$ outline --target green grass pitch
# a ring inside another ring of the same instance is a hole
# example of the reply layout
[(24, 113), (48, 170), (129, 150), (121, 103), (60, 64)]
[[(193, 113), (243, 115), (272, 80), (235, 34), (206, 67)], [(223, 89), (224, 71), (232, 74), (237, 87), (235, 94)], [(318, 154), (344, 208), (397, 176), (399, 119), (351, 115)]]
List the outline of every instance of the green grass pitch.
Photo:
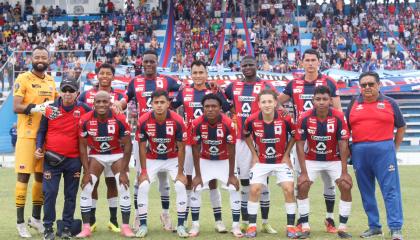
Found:
[[(403, 200), (404, 218), (404, 226), (403, 231), (405, 238), (410, 240), (420, 239), (420, 183), (419, 178), (420, 166), (400, 166), (400, 174)], [(0, 239), (19, 239), (15, 226), (16, 218), (14, 198), (15, 181), (16, 177), (13, 169), (0, 168), (0, 201), (1, 205), (0, 216)], [(321, 179), (319, 178), (310, 191), (311, 210), (310, 219), (312, 239), (338, 239), (335, 235), (325, 233), (323, 222), (325, 215), (325, 205), (323, 200)], [(280, 234), (272, 235), (259, 233), (257, 239), (286, 239), (284, 231), (286, 218), (285, 219), (284, 200), (280, 188), (275, 185), (275, 181), (273, 177), (270, 182), (271, 196), (271, 205), (269, 221)], [(175, 233), (164, 232), (161, 227), (159, 215), (162, 209), (156, 183), (151, 188), (149, 204), (149, 233), (147, 239), (178, 239)], [(97, 220), (99, 224), (98, 229), (90, 239), (123, 239), (117, 234), (108, 231), (106, 227), (109, 215), (104, 181), (102, 177), (99, 192), (100, 196), (97, 207)], [(203, 206), (201, 210), (201, 233), (197, 239), (233, 239), (232, 234), (218, 234), (213, 230), (214, 220), (210, 204), (208, 191), (203, 191)], [(354, 178), (352, 213), (348, 223), (350, 232), (356, 240), (359, 234), (367, 229), (367, 218), (363, 210), (360, 195)], [(231, 218), (227, 191), (222, 190), (223, 208), (223, 218), (226, 225), (230, 230)], [(383, 201), (377, 186), (377, 194), (385, 238), (390, 239), (386, 222)], [(57, 206), (57, 217), (61, 218), (63, 199), (62, 184), (61, 186)], [(25, 217), (29, 217), (31, 212), (31, 195), (29, 187)], [(171, 196), (171, 214), (174, 224), (176, 220), (174, 199)], [(338, 223), (338, 203), (339, 197), (337, 197), (335, 207), (335, 219)], [(80, 209), (78, 203), (75, 217), (80, 219)], [(40, 235), (31, 230), (34, 239), (41, 239)], [(172, 187), (171, 192), (174, 197), (174, 191)], [(133, 212), (130, 219), (134, 219)], [(134, 175), (132, 169), (131, 179)], [(119, 222), (121, 218), (119, 213)]]

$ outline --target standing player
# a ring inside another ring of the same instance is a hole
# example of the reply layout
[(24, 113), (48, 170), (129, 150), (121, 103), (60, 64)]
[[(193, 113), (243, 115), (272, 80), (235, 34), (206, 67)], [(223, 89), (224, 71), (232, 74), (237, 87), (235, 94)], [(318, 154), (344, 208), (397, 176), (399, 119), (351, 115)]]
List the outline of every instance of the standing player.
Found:
[[(192, 125), (193, 120), (199, 117), (203, 114), (203, 107), (201, 103), (203, 97), (210, 93), (214, 92), (207, 82), (208, 76), (207, 70), (204, 62), (200, 61), (194, 61), (191, 66), (191, 77), (193, 81), (192, 85), (182, 89), (172, 103), (171, 106), (176, 109), (183, 105), (184, 119), (189, 129)], [(211, 180), (209, 183), (211, 204), (213, 209), (214, 217), (216, 222), (215, 227), (216, 231), (220, 233), (224, 233), (228, 231), (222, 221), (221, 196), (217, 186), (217, 180)], [(192, 141), (191, 131), (188, 129), (186, 152), (184, 169), (188, 182), (186, 187), (188, 196), (186, 216), (187, 215), (190, 207), (190, 196), (192, 187), (191, 187), (193, 168), (194, 167), (193, 158), (191, 147)], [(230, 107), (229, 103), (227, 102), (223, 93), (217, 90), (217, 95), (222, 101), (222, 108), (224, 112), (229, 111)]]
[[(337, 94), (337, 86), (334, 80), (327, 76), (319, 73), (320, 59), (319, 53), (315, 50), (309, 49), (303, 53), (303, 66), (306, 74), (301, 78), (290, 81), (285, 88), (279, 99), (281, 105), (290, 100), (291, 100), (293, 104), (294, 118), (296, 123), (302, 113), (313, 108), (312, 100), (315, 89), (315, 87), (321, 85), (330, 87), (333, 108), (341, 111), (341, 104), (339, 96)], [(324, 196), (327, 210), (325, 223), (327, 232), (333, 233), (337, 232), (334, 221), (334, 214), (333, 214), (335, 202), (335, 185), (334, 180), (330, 178), (327, 174), (322, 172), (321, 176), (324, 183)], [(295, 155), (294, 164), (295, 170), (299, 172), (298, 160)], [(300, 222), (298, 219), (298, 226)]]
[[(341, 238), (349, 238), (353, 237), (347, 231), (346, 224), (351, 211), (351, 205), (352, 199), (351, 195), (352, 179), (347, 170), (347, 159), (349, 156), (348, 144), (349, 134), (348, 128), (343, 113), (330, 107), (331, 103), (331, 95), (330, 88), (326, 86), (317, 86), (315, 90), (313, 98), (314, 109), (309, 110), (303, 114), (299, 120), (296, 136), (297, 146), (297, 153), (301, 169), (300, 175), (298, 178), (298, 207), (303, 231), (299, 233), (301, 239), (310, 237), (309, 216), (309, 202), (308, 193), (311, 185), (322, 171), (337, 183), (341, 195), (339, 206), (340, 223), (338, 229), (338, 236)], [(307, 149), (305, 153), (305, 142), (307, 145)]]
[(235, 163), (235, 153), (236, 131), (232, 122), (228, 117), (220, 112), (223, 104), (222, 100), (216, 94), (210, 94), (203, 97), (202, 104), (204, 111), (204, 115), (194, 120), (192, 124), (192, 149), (194, 161), (195, 175), (193, 182), (193, 187), (194, 191), (191, 197), (192, 223), (192, 227), (190, 231), (190, 236), (194, 237), (199, 235), (199, 215), (201, 204), (201, 191), (203, 186), (207, 184), (212, 180), (216, 179), (227, 185), (229, 189), (232, 214), (233, 221), (232, 226), (232, 232), (235, 237), (243, 237), (239, 224), (240, 214), (240, 203), (239, 182), (234, 173)]
[[(91, 215), (92, 197), (92, 191), (98, 179), (106, 167), (111, 168), (117, 183), (122, 219), (121, 235), (125, 237), (135, 237), (129, 225), (131, 204), (129, 186), (128, 172), (127, 171), (131, 155), (132, 148), (130, 130), (124, 114), (115, 114), (111, 109), (111, 98), (109, 93), (104, 91), (98, 91), (94, 98), (94, 110), (82, 116), (79, 125), (80, 136), (79, 143), (80, 156), (83, 168), (83, 176), (81, 185), (82, 189), (80, 197), (80, 204), (83, 223), (82, 232), (77, 235), (78, 238), (85, 238), (91, 235), (90, 219)], [(90, 149), (88, 154), (88, 148)]]
[[(228, 99), (233, 102), (233, 107), (231, 111), (234, 116), (233, 118), (238, 130), (236, 146), (236, 161), (239, 178), (242, 186), (241, 193), (242, 197), (241, 206), (242, 221), (241, 230), (246, 231), (248, 227), (248, 216), (247, 207), (249, 191), (249, 174), (251, 166), (252, 155), (245, 141), (242, 131), (245, 120), (253, 113), (259, 111), (257, 99), (259, 93), (263, 90), (268, 88), (276, 91), (274, 87), (270, 84), (257, 78), (256, 72), (257, 70), (257, 63), (255, 58), (251, 56), (245, 56), (241, 62), (241, 66), (242, 72), (245, 78), (244, 81), (237, 81), (232, 83), (226, 88), (225, 93)], [(265, 185), (261, 193), (261, 199), (260, 199), (263, 227), (262, 231), (273, 234), (278, 233), (268, 224), (268, 217), (270, 200), (268, 188)]]
[[(98, 91), (104, 91), (110, 94), (112, 106), (111, 107), (115, 113), (121, 113), (127, 107), (127, 103), (124, 95), (115, 91), (111, 86), (113, 79), (114, 81), (115, 68), (110, 64), (104, 63), (97, 68), (98, 87), (95, 87), (85, 92), (81, 93), (78, 100), (85, 103), (90, 107), (93, 108), (94, 99)], [(107, 190), (107, 196), (110, 214), (110, 220), (108, 224), (109, 229), (114, 232), (120, 232), (118, 225), (117, 217), (118, 193), (116, 182), (111, 167), (104, 167), (104, 173)], [(96, 205), (98, 198), (98, 192), (99, 178), (95, 186), (92, 195), (92, 202), (90, 222), (92, 232), (95, 231), (97, 226), (96, 221)]]
[(138, 190), (138, 211), (140, 223), (140, 227), (136, 234), (137, 237), (145, 237), (148, 232), (147, 224), (148, 208), (148, 203), (150, 184), (154, 182), (158, 172), (168, 172), (175, 184), (178, 219), (177, 232), (179, 237), (189, 237), (184, 225), (187, 198), (186, 187), (187, 180), (184, 174), (185, 146), (185, 142), (187, 137), (185, 125), (181, 116), (172, 111), (168, 110), (170, 105), (169, 97), (167, 92), (163, 90), (157, 90), (151, 95), (153, 111), (147, 113), (140, 117), (137, 130), (136, 138), (139, 142), (139, 155), (140, 161), (138, 181), (139, 185)]
[(290, 159), (290, 152), (295, 141), (292, 137), (289, 141), (289, 135), (294, 135), (294, 127), (290, 116), (283, 117), (283, 112), (276, 110), (278, 94), (272, 90), (262, 90), (258, 96), (258, 103), (260, 111), (253, 114), (246, 120), (243, 131), (245, 135), (247, 144), (252, 154), (252, 160), (250, 174), (250, 194), (248, 204), (249, 222), (249, 226), (246, 233), (246, 237), (251, 238), (255, 238), (257, 233), (256, 224), (258, 204), (258, 200), (262, 187), (267, 185), (267, 178), (272, 175), (277, 176), (277, 184), (282, 188), (285, 198), (285, 205), (287, 216), (287, 224), (286, 235), (290, 238), (295, 238), (297, 237), (294, 225), (295, 220), (296, 204), (294, 196), (294, 179), (292, 167)]
[(15, 154), (15, 170), (17, 174), (17, 179), (15, 191), (17, 218), (17, 229), (20, 237), (30, 239), (31, 235), (26, 226), (24, 218), (24, 210), (26, 199), (27, 187), (31, 173), (34, 173), (34, 180), (32, 188), (32, 202), (33, 204), (32, 215), (28, 222), (29, 226), (36, 229), (40, 233), (44, 233), (44, 228), (40, 219), (43, 202), (42, 188), (43, 168), (43, 159), (35, 159), (34, 154), (36, 147), (36, 135), (39, 127), (42, 114), (40, 112), (45, 111), (46, 106), (58, 96), (54, 80), (51, 76), (46, 73), (50, 60), (48, 51), (43, 47), (36, 47), (32, 54), (32, 70), (19, 75), (16, 80), (14, 86), (14, 94), (13, 111), (18, 114), (17, 131), (18, 135)]
[[(139, 118), (143, 115), (152, 110), (151, 100), (151, 96), (154, 91), (161, 89), (170, 92), (178, 91), (180, 87), (180, 83), (174, 79), (167, 76), (159, 76), (157, 73), (157, 69), (158, 57), (156, 52), (152, 50), (147, 50), (143, 55), (143, 59), (144, 75), (135, 77), (128, 85), (127, 94), (127, 102), (134, 98), (137, 103), (138, 116)], [(161, 195), (161, 202), (163, 211), (160, 217), (165, 230), (172, 231), (173, 229), (169, 213), (169, 181), (166, 173), (158, 173), (157, 175), (159, 179), (159, 191)], [(137, 141), (134, 144), (134, 155), (136, 162), (136, 166), (140, 165), (138, 157), (139, 155)], [(136, 211), (137, 209), (137, 200), (138, 184), (136, 181), (134, 188), (134, 200)], [(135, 228), (138, 228), (138, 219), (136, 219)]]

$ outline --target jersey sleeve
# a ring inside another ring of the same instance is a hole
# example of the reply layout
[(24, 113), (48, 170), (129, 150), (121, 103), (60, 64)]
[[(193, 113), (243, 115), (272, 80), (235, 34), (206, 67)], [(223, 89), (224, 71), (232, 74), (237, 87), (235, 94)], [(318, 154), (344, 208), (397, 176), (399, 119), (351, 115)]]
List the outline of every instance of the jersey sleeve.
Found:
[(119, 137), (122, 137), (129, 136), (131, 132), (130, 129), (130, 127), (125, 119), (125, 116), (122, 114), (117, 116), (117, 121), (119, 128)]
[(269, 89), (275, 91), (273, 92), (279, 93), (276, 87), (274, 87), (272, 83), (268, 81), (265, 81), (265, 89)]
[(394, 113), (394, 125), (396, 128), (400, 128), (406, 126), (406, 122), (405, 121), (402, 113), (398, 105), (392, 98), (390, 102)]
[(197, 121), (193, 121), (192, 126), (192, 144), (194, 145), (201, 144), (201, 134), (200, 125)]
[(300, 118), (297, 125), (297, 131), (295, 133), (295, 140), (298, 141), (305, 141), (307, 138), (307, 119), (309, 118), (303, 117), (305, 118)]
[(15, 80), (13, 96), (17, 96), (24, 97), (26, 93), (27, 88), (26, 81), (25, 83), (23, 75), (19, 75), (17, 79)]
[(79, 124), (79, 136), (83, 138), (87, 138), (88, 137), (87, 124), (88, 121), (84, 120), (85, 119), (80, 119)]
[(327, 80), (327, 84), (330, 89), (331, 93), (331, 97), (337, 97), (338, 95), (338, 93), (337, 84), (335, 80), (328, 78)]
[(284, 94), (290, 97), (292, 97), (293, 92), (292, 89), (293, 81), (290, 81), (286, 86), (283, 91)]
[(339, 140), (348, 140), (350, 136), (348, 127), (347, 123), (343, 114), (339, 114), (337, 117), (337, 126), (336, 139)]
[(169, 76), (165, 76), (168, 82), (168, 92), (174, 92), (178, 91), (182, 83), (181, 81), (173, 77)]
[(243, 130), (243, 132), (245, 136), (245, 137), (249, 137), (252, 133), (253, 129), (252, 128), (252, 121), (249, 117), (248, 119), (246, 119)]
[(175, 135), (177, 141), (182, 142), (186, 142), (187, 140), (187, 134), (186, 127), (181, 117), (176, 122), (177, 125)]
[(288, 115), (285, 119), (286, 125), (286, 131), (293, 137), (295, 137), (296, 131), (296, 126), (293, 122), (291, 117), (289, 116)]
[(182, 105), (183, 105), (184, 101), (183, 100), (183, 90), (181, 90), (173, 100), (171, 103), (171, 107), (174, 109), (176, 109)]
[(229, 84), (225, 90), (225, 94), (227, 99), (231, 101), (233, 101), (233, 83)]
[(117, 93), (117, 100), (120, 101), (124, 99), (125, 100), (128, 102), (127, 100), (128, 98), (125, 94), (121, 93)]
[(135, 98), (135, 90), (134, 83), (135, 79), (132, 79), (129, 84), (127, 88), (126, 94), (125, 94), (127, 97), (127, 101), (128, 103), (131, 99)]
[(231, 107), (229, 103), (226, 98), (225, 94), (223, 92), (219, 91), (218, 93), (217, 91), (217, 95), (222, 101), (222, 109), (224, 113), (226, 113), (230, 111)]
[(139, 121), (138, 128), (137, 126), (136, 139), (137, 141), (146, 142), (148, 140), (147, 138), (146, 125), (145, 121)]
[(228, 144), (235, 144), (236, 142), (236, 132), (234, 124), (230, 119), (229, 121), (227, 121), (226, 139)]

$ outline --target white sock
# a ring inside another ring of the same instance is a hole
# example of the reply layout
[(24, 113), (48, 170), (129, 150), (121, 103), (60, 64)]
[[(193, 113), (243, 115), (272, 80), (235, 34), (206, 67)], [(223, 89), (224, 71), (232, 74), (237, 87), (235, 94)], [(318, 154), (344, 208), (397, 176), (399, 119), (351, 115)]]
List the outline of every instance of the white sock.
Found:
[[(340, 216), (347, 218), (349, 217), (351, 212), (351, 208), (352, 202), (348, 202), (346, 201), (340, 200), (339, 207), (339, 212)], [(346, 223), (341, 223), (340, 221), (339, 228), (340, 229), (345, 229), (346, 227)]]
[[(258, 202), (254, 202), (248, 201), (248, 214), (251, 215), (257, 215), (258, 210), (258, 206), (259, 206)], [(249, 227), (256, 226), (256, 223), (249, 223)]]
[(110, 208), (117, 208), (118, 206), (118, 198), (116, 197), (112, 197), (114, 198), (109, 198), (108, 200), (108, 204)]
[(214, 189), (212, 189), (208, 192), (210, 192), (210, 199), (212, 208), (220, 208), (221, 206), (221, 194), (218, 188)]
[[(298, 198), (297, 202), (298, 206), (298, 211), (301, 219), (302, 218), (308, 218), (309, 216), (310, 209), (309, 198), (305, 198), (307, 199), (299, 200)], [(305, 228), (309, 228), (309, 224), (306, 220), (306, 222), (302, 222), (302, 227)]]

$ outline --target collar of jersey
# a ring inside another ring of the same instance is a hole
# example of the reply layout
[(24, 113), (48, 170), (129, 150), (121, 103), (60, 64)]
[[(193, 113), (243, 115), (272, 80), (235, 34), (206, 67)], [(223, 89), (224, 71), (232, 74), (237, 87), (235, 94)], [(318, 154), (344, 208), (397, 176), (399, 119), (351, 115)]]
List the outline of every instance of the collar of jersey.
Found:
[[(276, 110), (275, 109), (273, 121), (277, 119), (279, 115), (278, 116), (278, 111)], [(261, 110), (260, 113), (258, 115), (258, 119), (263, 121), (263, 114)]]
[[(112, 116), (112, 111), (111, 108), (108, 112), (108, 114), (107, 118), (111, 118)], [(94, 118), (98, 119), (99, 120), (98, 116), (96, 112), (96, 111), (93, 110), (93, 114)]]
[[(379, 92), (379, 94), (377, 100), (374, 102), (380, 102), (384, 101), (384, 97), (386, 97), (381, 93), (383, 92)], [(359, 104), (363, 104), (364, 102), (364, 100), (362, 94), (360, 94), (357, 99), (357, 101)]]
[[(151, 113), (151, 117), (156, 120), (155, 113), (153, 110)], [(169, 119), (170, 117), (170, 110), (167, 111), (166, 119)]]
[(218, 117), (217, 121), (213, 124), (212, 124), (209, 122), (207, 117), (205, 116), (203, 116), (204, 121), (208, 123), (210, 124), (208, 125), (216, 125), (216, 124), (221, 122), (222, 118), (222, 114), (221, 113)]
[[(313, 116), (317, 117), (316, 110), (314, 107), (311, 115), (312, 116)], [(330, 106), (328, 112), (327, 116), (332, 116), (332, 109)]]

